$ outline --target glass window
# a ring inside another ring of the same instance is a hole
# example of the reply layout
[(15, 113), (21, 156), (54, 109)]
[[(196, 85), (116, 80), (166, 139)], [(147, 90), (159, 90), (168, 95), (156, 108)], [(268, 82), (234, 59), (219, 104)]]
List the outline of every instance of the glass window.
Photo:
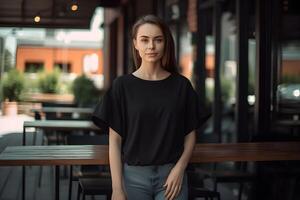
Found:
[(42, 62), (25, 62), (25, 73), (36, 73), (43, 70), (44, 68), (44, 63)]
[(54, 64), (54, 68), (56, 68), (61, 69), (59, 70), (63, 73), (71, 73), (71, 63), (58, 63), (60, 62)]

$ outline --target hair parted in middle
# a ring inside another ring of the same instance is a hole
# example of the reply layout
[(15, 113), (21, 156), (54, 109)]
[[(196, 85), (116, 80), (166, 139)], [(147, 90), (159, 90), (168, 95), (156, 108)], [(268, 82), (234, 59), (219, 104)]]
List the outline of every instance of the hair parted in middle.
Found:
[(141, 65), (142, 60), (139, 54), (138, 50), (135, 49), (134, 42), (133, 40), (136, 39), (138, 30), (141, 25), (148, 24), (152, 24), (158, 26), (161, 30), (163, 34), (165, 43), (164, 52), (164, 54), (162, 58), (162, 68), (170, 72), (177, 72), (176, 62), (175, 57), (175, 53), (174, 48), (175, 50), (174, 40), (172, 36), (171, 32), (168, 26), (163, 20), (158, 17), (154, 15), (145, 15), (136, 21), (132, 28), (132, 43), (131, 45), (133, 57), (136, 69), (138, 69)]

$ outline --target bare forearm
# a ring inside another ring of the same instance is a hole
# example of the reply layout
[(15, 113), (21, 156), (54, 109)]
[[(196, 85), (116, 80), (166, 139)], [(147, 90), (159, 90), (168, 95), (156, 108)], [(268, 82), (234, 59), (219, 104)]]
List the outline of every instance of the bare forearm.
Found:
[(111, 173), (112, 179), (112, 188), (115, 189), (123, 189), (122, 182), (122, 171), (121, 152), (121, 140), (117, 139), (115, 134), (118, 134), (111, 129), (110, 128), (109, 145), (109, 160)]
[(180, 158), (177, 162), (176, 165), (182, 169), (184, 171), (188, 164), (193, 151), (195, 146), (196, 136), (196, 134), (195, 130), (185, 136), (184, 146), (184, 150)]

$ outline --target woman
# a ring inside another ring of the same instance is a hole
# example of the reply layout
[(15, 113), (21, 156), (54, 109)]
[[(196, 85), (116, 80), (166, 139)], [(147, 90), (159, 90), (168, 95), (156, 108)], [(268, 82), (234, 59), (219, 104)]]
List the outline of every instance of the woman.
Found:
[(96, 125), (109, 127), (109, 154), (113, 193), (112, 200), (170, 200), (174, 199), (181, 200), (187, 200), (187, 179), (185, 171), (195, 144), (195, 130), (200, 124), (199, 110), (197, 102), (197, 95), (188, 79), (176, 72), (174, 49), (174, 42), (169, 29), (165, 23), (157, 17), (152, 15), (147, 15), (138, 20), (132, 28), (132, 47), (135, 64), (137, 69), (131, 74), (124, 75), (115, 79), (112, 85), (96, 108), (92, 118)]

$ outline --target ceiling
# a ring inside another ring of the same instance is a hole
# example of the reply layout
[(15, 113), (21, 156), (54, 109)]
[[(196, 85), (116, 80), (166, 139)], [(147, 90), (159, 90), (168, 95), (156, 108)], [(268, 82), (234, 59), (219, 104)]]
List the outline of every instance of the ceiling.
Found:
[[(89, 28), (91, 19), (92, 16), (96, 7), (114, 7), (119, 6), (120, 0), (0, 0), (0, 27), (33, 27), (56, 28), (77, 28), (82, 29)], [(71, 9), (71, 5), (75, 2), (78, 6), (78, 10), (74, 12)], [(41, 19), (39, 23), (34, 22), (34, 18), (36, 15), (40, 15)]]

